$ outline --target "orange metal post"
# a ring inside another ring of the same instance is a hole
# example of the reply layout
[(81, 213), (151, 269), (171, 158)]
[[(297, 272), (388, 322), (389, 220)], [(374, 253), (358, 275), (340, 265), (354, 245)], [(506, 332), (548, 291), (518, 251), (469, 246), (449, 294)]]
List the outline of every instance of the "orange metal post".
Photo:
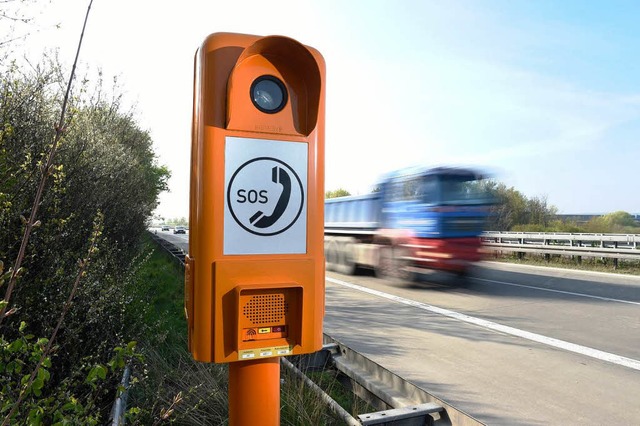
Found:
[(229, 363), (229, 426), (251, 426), (255, 425), (266, 426), (278, 426), (280, 422), (280, 357), (275, 357), (251, 361)]

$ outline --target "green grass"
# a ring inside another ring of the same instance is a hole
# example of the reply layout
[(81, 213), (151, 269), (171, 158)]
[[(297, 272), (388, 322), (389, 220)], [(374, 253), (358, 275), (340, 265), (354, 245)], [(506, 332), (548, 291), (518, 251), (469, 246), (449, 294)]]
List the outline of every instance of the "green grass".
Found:
[(183, 312), (183, 279), (184, 273), (178, 265), (149, 238), (145, 243), (146, 260), (136, 275), (134, 282), (136, 287), (131, 289), (138, 297), (131, 301), (130, 309), (137, 313), (142, 313), (141, 323), (145, 325), (143, 336), (151, 343), (162, 343), (172, 347), (182, 336), (186, 335), (186, 322)]
[(555, 267), (568, 269), (612, 273), (636, 275), (640, 275), (640, 262), (627, 260), (618, 260), (618, 266), (614, 267), (613, 259), (608, 259), (604, 260), (597, 258), (591, 258), (583, 257), (580, 263), (575, 259), (570, 256), (551, 255), (547, 261), (543, 255), (528, 254), (522, 258), (518, 258), (514, 252), (513, 254), (507, 254), (497, 257), (490, 256), (487, 260), (526, 265)]
[(144, 358), (144, 364), (133, 367), (136, 378), (129, 400), (129, 407), (135, 407), (138, 414), (129, 420), (129, 424), (156, 424), (166, 421), (177, 421), (184, 424), (224, 424), (227, 418), (226, 397), (226, 366), (194, 362), (187, 348), (187, 327), (183, 309), (184, 275), (183, 268), (179, 265), (150, 238), (145, 238), (141, 263), (129, 285), (128, 292), (130, 300), (127, 306), (128, 329), (133, 339), (139, 342), (139, 350)]

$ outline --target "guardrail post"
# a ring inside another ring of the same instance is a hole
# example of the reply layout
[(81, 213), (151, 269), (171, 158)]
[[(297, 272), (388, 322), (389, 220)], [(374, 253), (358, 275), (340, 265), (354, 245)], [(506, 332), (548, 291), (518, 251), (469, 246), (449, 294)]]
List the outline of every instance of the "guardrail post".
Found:
[[(551, 255), (547, 253), (545, 253), (544, 256), (546, 262), (549, 262), (551, 257)], [(547, 246), (548, 244), (549, 246), (549, 240), (545, 239), (543, 239), (543, 245)]]
[[(518, 252), (517, 255), (518, 259), (521, 260), (524, 258), (525, 253), (523, 252)], [(524, 238), (519, 238), (518, 241), (519, 244), (522, 245), (524, 244)]]
[[(576, 240), (570, 239), (569, 242), (570, 245), (573, 250), (574, 245), (575, 246), (580, 247), (582, 246), (582, 242), (580, 240)], [(578, 265), (581, 264), (582, 258), (582, 256), (577, 256), (573, 255), (571, 256), (572, 260), (575, 260)]]

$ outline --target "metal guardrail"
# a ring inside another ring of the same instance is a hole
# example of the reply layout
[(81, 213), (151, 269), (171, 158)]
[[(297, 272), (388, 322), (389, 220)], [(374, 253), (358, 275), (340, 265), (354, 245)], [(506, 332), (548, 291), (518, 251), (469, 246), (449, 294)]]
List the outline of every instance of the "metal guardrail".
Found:
[(612, 258), (617, 265), (617, 259), (640, 260), (640, 234), (601, 234), (567, 233), (505, 232), (498, 232), (493, 231), (483, 233), (481, 237), (486, 249), (493, 251), (501, 251), (521, 253), (532, 253), (548, 255), (564, 255), (582, 257), (589, 257)]
[(317, 360), (329, 359), (332, 365), (346, 377), (353, 392), (359, 397), (380, 411), (358, 415), (358, 419), (362, 425), (386, 424), (391, 425), (433, 425), (479, 426), (483, 423), (381, 366), (370, 359), (324, 333), (324, 345), (322, 351), (302, 357), (308, 361)]
[(576, 241), (587, 242), (596, 242), (613, 243), (617, 242), (621, 244), (636, 244), (636, 247), (640, 247), (640, 234), (618, 234), (596, 233), (568, 233), (546, 232), (515, 232), (493, 231), (486, 231), (481, 235), (485, 238), (500, 238), (506, 240), (523, 240), (527, 241), (536, 240)]
[(150, 235), (154, 241), (158, 244), (178, 263), (184, 267), (185, 252), (181, 249), (170, 242), (162, 238), (155, 233), (151, 232), (150, 231)]

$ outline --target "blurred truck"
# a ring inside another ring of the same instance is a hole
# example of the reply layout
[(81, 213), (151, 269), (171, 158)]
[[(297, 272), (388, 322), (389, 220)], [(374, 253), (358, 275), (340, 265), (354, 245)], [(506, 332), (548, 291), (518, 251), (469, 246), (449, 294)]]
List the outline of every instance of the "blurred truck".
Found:
[(443, 270), (462, 275), (467, 274), (470, 266), (481, 259), (481, 235), (492, 203), (483, 183), (486, 178), (481, 172), (467, 168), (439, 167), (406, 169), (386, 175), (371, 194), (325, 199), (325, 233), (324, 246), (327, 269), (346, 274), (354, 274), (358, 268), (372, 268), (380, 276), (408, 279), (425, 269)]

